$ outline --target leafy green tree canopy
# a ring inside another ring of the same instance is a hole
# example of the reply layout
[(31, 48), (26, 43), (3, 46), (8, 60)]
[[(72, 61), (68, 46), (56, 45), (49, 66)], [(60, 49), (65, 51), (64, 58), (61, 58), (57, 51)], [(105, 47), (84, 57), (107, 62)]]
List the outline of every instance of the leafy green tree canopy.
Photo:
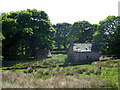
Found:
[(15, 12), (11, 12), (8, 14), (4, 13), (2, 16), (2, 22), (3, 29), (2, 27), (3, 33), (3, 34), (5, 37), (5, 39), (3, 41), (3, 55), (5, 60), (18, 59), (25, 58), (34, 57), (34, 53), (39, 49), (51, 49), (54, 43), (53, 39), (56, 31), (55, 30), (52, 26), (52, 25), (49, 19), (47, 14), (43, 11), (37, 11), (36, 9), (30, 10), (32, 9), (28, 9), (26, 10)]
[(87, 21), (77, 21), (79, 22), (75, 22), (72, 26), (70, 34), (70, 36), (73, 35), (74, 37), (74, 41), (78, 43), (80, 43), (91, 42), (92, 38), (92, 35), (97, 31), (98, 25), (96, 24), (91, 25), (93, 24), (91, 24)]
[(68, 35), (71, 29), (71, 27), (72, 25), (68, 23), (59, 23), (55, 25), (53, 25), (54, 29), (55, 27), (56, 33), (54, 40), (56, 41), (56, 45), (60, 50), (62, 45), (63, 47), (64, 45), (64, 49), (67, 49), (68, 43)]

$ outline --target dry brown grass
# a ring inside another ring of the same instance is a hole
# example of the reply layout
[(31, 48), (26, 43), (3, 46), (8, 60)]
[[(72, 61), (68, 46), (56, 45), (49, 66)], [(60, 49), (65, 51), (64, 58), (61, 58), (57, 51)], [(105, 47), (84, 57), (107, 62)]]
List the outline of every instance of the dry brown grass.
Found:
[(99, 66), (97, 67), (107, 66), (107, 63), (102, 62), (98, 61), (97, 62), (93, 62), (92, 65)]
[(2, 89), (2, 70), (0, 68), (0, 90)]
[(115, 59), (113, 57), (109, 57), (105, 56), (104, 57), (102, 56), (101, 55), (100, 60), (110, 60)]
[(32, 74), (26, 74), (22, 73), (18, 72), (20, 73), (7, 72), (3, 72), (2, 74), (3, 84), (3, 88), (85, 88), (100, 87), (105, 87), (109, 85), (108, 81), (95, 77), (81, 76), (64, 76), (64, 74), (60, 74), (57, 76), (53, 77), (49, 79), (43, 80), (40, 78), (34, 78)]

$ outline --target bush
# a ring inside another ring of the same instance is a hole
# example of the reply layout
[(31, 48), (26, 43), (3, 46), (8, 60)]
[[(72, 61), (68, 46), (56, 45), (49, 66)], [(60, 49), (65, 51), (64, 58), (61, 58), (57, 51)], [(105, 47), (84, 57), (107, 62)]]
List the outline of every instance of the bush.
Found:
[(74, 74), (73, 70), (72, 72), (69, 71), (64, 74), (68, 76), (70, 75), (73, 76)]
[(90, 75), (90, 74), (89, 70), (87, 73), (86, 71), (86, 75)]
[(111, 63), (118, 63), (118, 60), (110, 60)]
[(25, 70), (22, 72), (27, 73), (28, 73), (28, 70)]
[(83, 73), (83, 69), (81, 68), (78, 69), (74, 71), (77, 73), (82, 74)]
[(13, 69), (10, 71), (14, 72), (17, 70)]
[(44, 71), (44, 75), (49, 75), (49, 72), (48, 71)]
[(90, 73), (94, 73), (94, 69), (90, 69), (89, 71)]
[(38, 73), (42, 75), (44, 74), (44, 70), (42, 69), (38, 69), (37, 72)]
[(56, 76), (58, 75), (58, 71), (53, 71), (52, 70), (51, 75)]
[(101, 71), (99, 70), (97, 70), (93, 73), (96, 75), (100, 75), (101, 73)]
[(107, 66), (107, 63), (102, 62), (98, 61), (97, 62), (93, 62), (92, 65), (99, 66), (97, 67)]
[(33, 71), (33, 69), (32, 68), (28, 68), (28, 73), (32, 73)]

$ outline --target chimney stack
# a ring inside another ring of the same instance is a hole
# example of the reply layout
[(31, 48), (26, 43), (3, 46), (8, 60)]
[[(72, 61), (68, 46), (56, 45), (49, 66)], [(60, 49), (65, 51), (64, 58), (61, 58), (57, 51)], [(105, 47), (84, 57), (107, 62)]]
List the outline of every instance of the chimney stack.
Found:
[(70, 39), (70, 45), (74, 45), (73, 34)]

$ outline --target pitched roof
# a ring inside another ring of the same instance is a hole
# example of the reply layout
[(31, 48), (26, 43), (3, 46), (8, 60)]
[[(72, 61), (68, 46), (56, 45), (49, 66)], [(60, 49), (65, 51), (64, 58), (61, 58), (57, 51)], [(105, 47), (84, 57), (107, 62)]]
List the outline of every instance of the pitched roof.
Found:
[(91, 52), (92, 44), (82, 43), (74, 43), (73, 50), (73, 51), (78, 52)]

